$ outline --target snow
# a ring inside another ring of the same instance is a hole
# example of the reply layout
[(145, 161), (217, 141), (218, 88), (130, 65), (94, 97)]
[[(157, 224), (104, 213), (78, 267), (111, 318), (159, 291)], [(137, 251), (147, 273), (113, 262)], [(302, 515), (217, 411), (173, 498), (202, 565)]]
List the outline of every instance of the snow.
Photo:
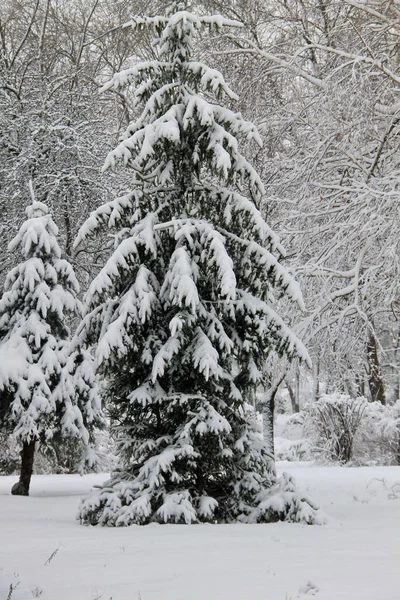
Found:
[(263, 525), (150, 525), (145, 527), (109, 528), (80, 526), (74, 519), (80, 496), (89, 491), (92, 485), (102, 483), (107, 475), (88, 475), (82, 478), (72, 475), (33, 476), (30, 498), (12, 497), (9, 491), (16, 477), (0, 477), (0, 598), (7, 598), (10, 584), (18, 583), (11, 600), (28, 600), (41, 592), (41, 600), (139, 600), (304, 600), (313, 595), (319, 600), (399, 600), (400, 533), (400, 467), (368, 467), (362, 468), (316, 467), (306, 463), (278, 463), (278, 471), (289, 470), (305, 493), (320, 505), (329, 518), (327, 525), (316, 526), (282, 523)]

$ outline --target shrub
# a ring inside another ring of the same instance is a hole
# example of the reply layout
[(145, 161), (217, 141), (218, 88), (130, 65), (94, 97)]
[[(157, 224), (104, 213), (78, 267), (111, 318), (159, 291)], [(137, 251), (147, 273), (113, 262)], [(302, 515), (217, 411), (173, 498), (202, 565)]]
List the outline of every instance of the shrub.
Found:
[(385, 406), (378, 402), (367, 403), (367, 405), (362, 425), (359, 433), (357, 446), (359, 457), (364, 462), (371, 462), (389, 465), (400, 465), (400, 401), (392, 406)]
[(311, 454), (310, 442), (306, 439), (291, 440), (280, 437), (276, 437), (275, 440), (275, 461), (288, 461), (293, 462), (310, 460)]
[(335, 393), (330, 395), (323, 395), (318, 402), (308, 405), (304, 410), (304, 425), (303, 434), (311, 441), (311, 451), (314, 457), (345, 463), (352, 462), (359, 465), (372, 464), (382, 464), (387, 465), (400, 464), (400, 401), (392, 406), (385, 406), (378, 402), (368, 402), (364, 397), (353, 399), (348, 395)]
[[(39, 445), (34, 462), (34, 474), (69, 474), (81, 472), (82, 445), (79, 440), (68, 438), (54, 438), (45, 445)], [(94, 434), (96, 457), (96, 463), (91, 470), (98, 472), (110, 472), (115, 466), (115, 443), (108, 429), (98, 431)], [(20, 466), (20, 454), (21, 448), (12, 435), (0, 433), (0, 475), (13, 475), (18, 474)]]
[(20, 463), (20, 449), (17, 444), (15, 440), (9, 435), (4, 433), (0, 433), (0, 475), (12, 475), (18, 472)]
[(361, 425), (367, 405), (365, 398), (352, 399), (348, 395), (336, 393), (331, 395), (323, 395), (319, 401), (306, 407), (305, 429), (307, 434), (315, 442), (314, 453), (320, 454), (324, 457), (342, 463), (347, 463), (353, 458), (354, 443), (356, 435)]

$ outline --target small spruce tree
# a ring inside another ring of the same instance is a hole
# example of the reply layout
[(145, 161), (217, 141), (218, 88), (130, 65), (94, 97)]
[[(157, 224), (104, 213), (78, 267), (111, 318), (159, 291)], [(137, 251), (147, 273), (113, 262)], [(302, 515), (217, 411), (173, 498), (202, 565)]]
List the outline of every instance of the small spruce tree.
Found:
[[(259, 211), (264, 189), (259, 175), (239, 150), (239, 140), (261, 141), (255, 126), (219, 102), (226, 96), (229, 102), (237, 100), (219, 72), (191, 58), (197, 29), (219, 30), (223, 26), (239, 26), (219, 16), (197, 16), (183, 10), (160, 16), (134, 19), (125, 26), (154, 29), (158, 59), (140, 63), (114, 76), (103, 90), (133, 87), (138, 119), (130, 124), (120, 144), (108, 156), (104, 169), (112, 168), (121, 160), (132, 172), (132, 187), (128, 194), (100, 207), (84, 224), (75, 243), (80, 244), (104, 228), (114, 234), (114, 246), (110, 258), (90, 286), (86, 298), (87, 313), (79, 332), (83, 342), (97, 344), (97, 366), (107, 382), (106, 398), (118, 440), (120, 467), (105, 485), (82, 501), (78, 515), (83, 523), (110, 525), (146, 524), (150, 522), (259, 521), (283, 518), (313, 520), (312, 514), (296, 496), (291, 480), (276, 482), (273, 460), (264, 442), (252, 409), (256, 389), (267, 384), (266, 360), (272, 352), (308, 360), (306, 349), (272, 308), (274, 296), (285, 295), (303, 306), (299, 287), (279, 262), (284, 250)], [(279, 502), (273, 501), (274, 493), (280, 494)]]
[(66, 318), (80, 315), (81, 307), (77, 297), (79, 286), (71, 265), (61, 257), (61, 251), (56, 239), (58, 229), (44, 204), (35, 201), (27, 209), (27, 218), (16, 237), (9, 245), (9, 250), (22, 254), (22, 261), (8, 273), (4, 287), (4, 293), (0, 302), (0, 427), (5, 431), (10, 431), (22, 447), (20, 480), (13, 488), (13, 494), (28, 496), (36, 445), (50, 443), (52, 439), (68, 436), (80, 441), (84, 450), (83, 460), (93, 463), (93, 454), (90, 449), (91, 429), (102, 424), (99, 400), (88, 351), (75, 346), (72, 350)]

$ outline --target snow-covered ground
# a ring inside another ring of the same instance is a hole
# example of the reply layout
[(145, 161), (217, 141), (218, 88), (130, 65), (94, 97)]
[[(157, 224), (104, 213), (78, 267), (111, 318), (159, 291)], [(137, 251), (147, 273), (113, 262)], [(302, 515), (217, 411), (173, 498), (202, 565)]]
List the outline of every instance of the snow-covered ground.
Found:
[(17, 586), (11, 595), (11, 600), (27, 600), (38, 597), (45, 600), (305, 600), (315, 594), (316, 600), (400, 600), (400, 467), (348, 468), (311, 466), (306, 463), (279, 464), (279, 468), (294, 475), (300, 487), (323, 508), (329, 519), (325, 526), (310, 526), (281, 523), (266, 525), (154, 525), (119, 529), (81, 526), (74, 519), (80, 495), (86, 493), (94, 483), (102, 482), (104, 476), (34, 476), (30, 498), (9, 496), (9, 491), (16, 477), (0, 477), (0, 600), (8, 600), (11, 585)]

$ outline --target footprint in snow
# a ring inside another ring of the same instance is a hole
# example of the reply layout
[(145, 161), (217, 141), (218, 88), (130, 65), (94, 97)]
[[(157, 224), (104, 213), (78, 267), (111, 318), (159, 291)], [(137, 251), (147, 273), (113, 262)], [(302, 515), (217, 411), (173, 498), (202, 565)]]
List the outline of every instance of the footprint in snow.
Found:
[(304, 595), (313, 595), (317, 594), (319, 590), (318, 586), (309, 580), (303, 585), (299, 587), (299, 594)]

